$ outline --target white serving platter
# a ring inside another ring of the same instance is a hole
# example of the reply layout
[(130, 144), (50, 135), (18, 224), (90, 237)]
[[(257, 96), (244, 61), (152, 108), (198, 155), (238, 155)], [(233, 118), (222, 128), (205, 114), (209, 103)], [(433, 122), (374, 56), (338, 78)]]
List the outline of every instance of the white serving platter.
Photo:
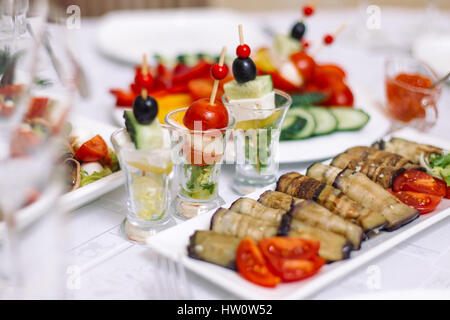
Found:
[[(189, 238), (195, 230), (204, 230), (209, 229), (210, 219), (214, 212), (210, 212), (178, 225), (155, 235), (149, 242), (151, 248), (160, 254), (174, 260), (180, 259), (186, 268), (239, 297), (246, 299), (303, 299), (321, 290), (325, 290), (327, 286), (396, 246), (407, 239), (450, 216), (450, 200), (442, 200), (434, 212), (422, 216), (405, 226), (393, 232), (383, 232), (363, 243), (360, 251), (353, 251), (350, 259), (325, 265), (318, 274), (308, 279), (298, 282), (282, 284), (275, 288), (264, 288), (253, 284), (242, 278), (236, 272), (205, 262), (192, 259), (187, 256), (187, 246), (189, 242)], [(450, 149), (449, 142), (419, 133), (410, 129), (397, 132), (396, 136), (407, 138), (411, 140), (434, 145)], [(249, 195), (250, 198), (257, 199), (262, 192), (276, 187), (273, 185), (265, 189), (262, 189)], [(223, 206), (229, 207), (231, 202)]]

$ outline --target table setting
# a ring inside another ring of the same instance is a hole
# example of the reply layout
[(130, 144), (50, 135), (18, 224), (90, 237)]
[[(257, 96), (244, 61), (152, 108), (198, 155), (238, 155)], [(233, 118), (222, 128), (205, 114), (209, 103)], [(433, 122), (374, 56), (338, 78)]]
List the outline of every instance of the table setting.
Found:
[[(450, 299), (450, 131), (447, 123), (450, 118), (449, 20), (450, 11), (429, 6), (424, 16), (422, 8), (379, 6), (373, 1), (360, 1), (358, 6), (329, 7), (318, 1), (293, 2), (291, 8), (243, 10), (220, 6), (114, 10), (99, 16), (72, 16), (65, 6), (42, 0), (34, 1), (2, 1), (0, 40), (0, 277), (0, 299), (139, 300), (345, 300)], [(81, 19), (71, 27), (72, 18)]]

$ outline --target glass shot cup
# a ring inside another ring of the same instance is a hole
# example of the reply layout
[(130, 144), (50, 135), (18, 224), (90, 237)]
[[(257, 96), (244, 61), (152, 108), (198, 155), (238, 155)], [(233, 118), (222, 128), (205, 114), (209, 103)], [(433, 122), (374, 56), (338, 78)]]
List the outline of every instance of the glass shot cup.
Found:
[(290, 95), (280, 90), (274, 90), (274, 108), (261, 108), (261, 106), (242, 106), (232, 102), (227, 99), (226, 94), (222, 98), (223, 102), (235, 118), (236, 123), (233, 134), (236, 169), (232, 184), (233, 191), (240, 195), (244, 195), (252, 192), (259, 188), (265, 187), (275, 182), (277, 178), (277, 174), (279, 166), (279, 156), (278, 152), (281, 127), (287, 112), (292, 102)]
[(123, 231), (128, 239), (140, 243), (145, 244), (150, 236), (154, 234), (159, 230), (163, 229), (170, 220), (168, 206), (170, 199), (170, 184), (172, 173), (173, 164), (172, 159), (172, 151), (174, 146), (170, 140), (170, 136), (165, 129), (164, 142), (162, 147), (149, 150), (137, 150), (126, 129), (123, 128), (116, 131), (112, 134), (111, 139), (119, 161), (121, 169), (126, 180), (127, 202), (127, 214), (122, 227)]
[(405, 56), (395, 56), (386, 58), (384, 69), (385, 77), (386, 111), (391, 119), (394, 130), (406, 127), (412, 127), (425, 132), (435, 125), (438, 117), (437, 103), (441, 93), (442, 85), (433, 86), (439, 79), (438, 75), (426, 64), (414, 58)]
[(178, 191), (176, 197), (172, 203), (171, 210), (176, 217), (183, 219), (188, 219), (217, 208), (224, 204), (224, 200), (219, 195), (219, 180), (221, 167), (225, 154), (227, 140), (231, 137), (234, 120), (230, 113), (228, 126), (220, 129), (216, 129), (202, 130), (201, 122), (194, 126), (194, 130), (190, 130), (183, 125), (183, 118), (185, 113), (188, 108), (181, 108), (173, 111), (167, 114), (165, 120), (166, 125), (171, 127), (172, 140), (176, 140), (183, 141), (181, 146), (175, 154), (175, 167), (176, 177), (178, 184)]

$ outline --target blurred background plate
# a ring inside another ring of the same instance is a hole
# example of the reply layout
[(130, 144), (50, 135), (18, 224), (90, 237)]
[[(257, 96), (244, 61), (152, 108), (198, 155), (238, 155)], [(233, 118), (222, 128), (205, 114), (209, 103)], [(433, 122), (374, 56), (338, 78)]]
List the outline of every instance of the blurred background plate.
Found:
[[(73, 210), (82, 206), (117, 188), (122, 185), (124, 181), (121, 170), (108, 176), (68, 193), (64, 194), (61, 198), (61, 203), (64, 209), (69, 210)], [(58, 192), (52, 189), (46, 192), (35, 202), (17, 212), (18, 218), (18, 224), (19, 228), (24, 228), (46, 212), (41, 209), (48, 207), (48, 201), (54, 201), (54, 197), (51, 196), (53, 192)], [(110, 148), (113, 148), (109, 138), (113, 132), (119, 128), (81, 116), (72, 116), (69, 121), (73, 126), (86, 128), (99, 135), (103, 138)], [(3, 221), (0, 221), (0, 239), (4, 229)]]
[(237, 24), (244, 24), (245, 42), (253, 48), (260, 47), (270, 41), (265, 33), (248, 19), (230, 10), (216, 9), (186, 9), (176, 10), (129, 11), (119, 11), (110, 13), (104, 16), (99, 22), (96, 38), (97, 47), (104, 55), (119, 61), (135, 65), (141, 63), (143, 53), (148, 53), (152, 64), (153, 54), (159, 54), (173, 59), (180, 53), (193, 54), (202, 52), (218, 56), (223, 45), (227, 46), (229, 55), (234, 55), (235, 47), (239, 44)]

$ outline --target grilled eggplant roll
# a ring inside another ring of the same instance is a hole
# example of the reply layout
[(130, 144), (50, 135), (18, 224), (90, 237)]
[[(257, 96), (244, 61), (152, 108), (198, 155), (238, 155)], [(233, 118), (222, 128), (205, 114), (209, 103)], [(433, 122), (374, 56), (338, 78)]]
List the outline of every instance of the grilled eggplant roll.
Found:
[(299, 220), (295, 219), (289, 213), (283, 216), (281, 224), (280, 223), (279, 235), (286, 235), (299, 237), (311, 240), (320, 241), (319, 255), (328, 261), (337, 261), (349, 258), (351, 252), (354, 246), (344, 237), (338, 234), (328, 231), (313, 227)]
[(236, 251), (241, 239), (230, 235), (217, 233), (209, 230), (197, 231), (190, 237), (190, 241), (187, 249), (189, 257), (208, 262), (234, 270), (237, 270), (235, 261)]
[(215, 232), (235, 236), (241, 238), (250, 237), (256, 240), (259, 240), (263, 238), (276, 236), (278, 232), (278, 228), (279, 224), (266, 221), (260, 219), (256, 219), (250, 216), (238, 213), (220, 207), (214, 214), (211, 220), (211, 224), (210, 229)]
[(342, 192), (328, 185), (313, 178), (302, 175), (296, 172), (291, 172), (281, 176), (278, 181), (276, 190), (302, 199), (313, 200), (317, 202), (332, 212), (346, 219), (355, 220), (366, 232), (384, 227), (388, 223), (385, 217), (380, 213), (366, 208), (349, 198)]
[(287, 211), (279, 208), (275, 208), (269, 207), (264, 205), (255, 200), (248, 198), (240, 198), (231, 205), (230, 210), (236, 212), (248, 215), (258, 219), (264, 220), (278, 225), (281, 221), (282, 217)]
[(341, 191), (350, 198), (357, 202), (374, 211), (380, 212), (386, 219), (390, 223), (384, 228), (387, 230), (394, 230), (417, 218), (420, 214), (414, 209), (404, 204), (393, 195), (361, 173), (353, 171), (349, 169), (342, 170), (337, 168), (320, 163), (314, 163), (308, 170), (307, 175), (325, 183), (330, 184)]
[(292, 221), (292, 219), (284, 219), (289, 214), (284, 214), (280, 223), (275, 223), (258, 219), (248, 215), (221, 208), (213, 216), (211, 223), (211, 230), (217, 232), (241, 238), (250, 237), (257, 241), (263, 238), (279, 235), (290, 235), (318, 241), (320, 241), (321, 246), (318, 254), (328, 261), (335, 261), (344, 259), (348, 257), (352, 247), (351, 243), (342, 236), (331, 232), (312, 227), (300, 221)]
[(420, 163), (420, 157), (422, 153), (427, 157), (433, 154), (443, 154), (443, 149), (429, 145), (421, 144), (400, 138), (391, 138), (390, 141), (386, 142), (383, 139), (373, 145), (375, 148), (400, 155), (413, 163), (418, 164)]
[[(355, 250), (359, 249), (364, 235), (363, 231), (361, 227), (331, 212), (325, 208), (311, 200), (298, 199), (283, 193), (275, 191), (267, 191), (261, 195), (258, 201), (265, 205), (276, 209), (287, 210), (294, 219), (301, 221), (312, 227), (316, 227), (323, 230), (330, 231), (343, 236), (352, 243), (353, 247)], [(288, 206), (288, 203), (293, 204)]]

